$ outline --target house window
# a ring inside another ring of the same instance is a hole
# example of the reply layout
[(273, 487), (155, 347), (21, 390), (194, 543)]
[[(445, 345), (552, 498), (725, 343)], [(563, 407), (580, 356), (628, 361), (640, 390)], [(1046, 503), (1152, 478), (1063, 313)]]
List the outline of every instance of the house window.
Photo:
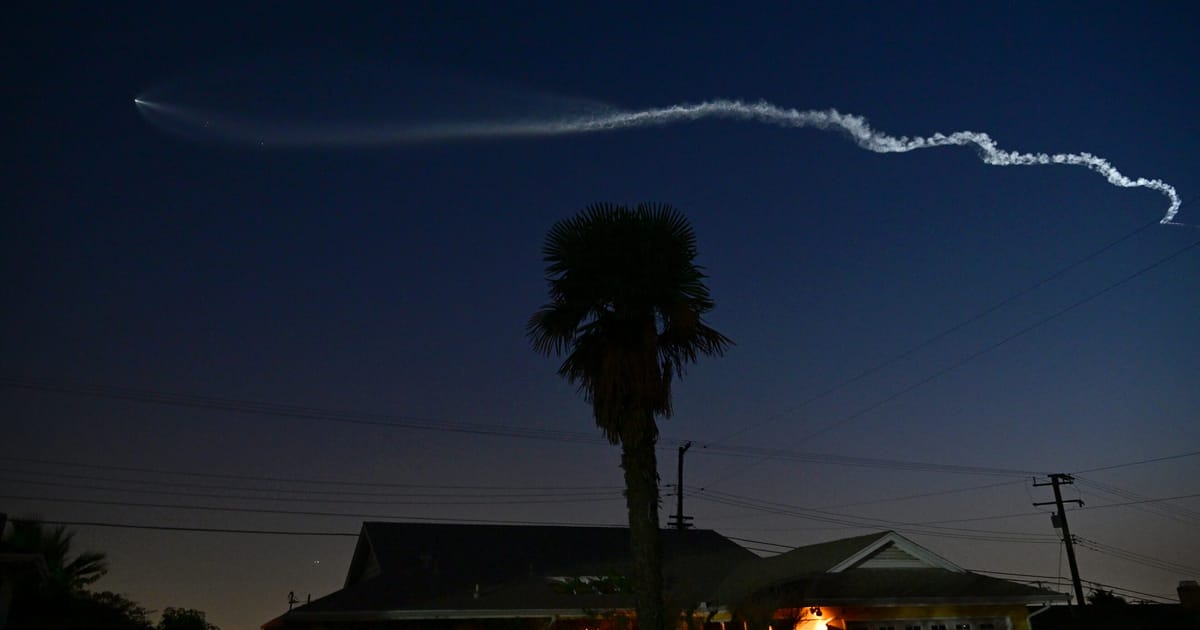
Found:
[(947, 624), (930, 624), (929, 630), (947, 630)]
[(955, 630), (971, 630), (971, 623), (960, 623), (955, 625)]

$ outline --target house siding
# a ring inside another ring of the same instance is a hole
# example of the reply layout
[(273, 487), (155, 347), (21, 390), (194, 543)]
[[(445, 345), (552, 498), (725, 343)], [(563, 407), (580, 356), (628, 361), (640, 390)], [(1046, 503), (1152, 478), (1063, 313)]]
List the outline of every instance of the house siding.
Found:
[[(923, 630), (930, 630), (933, 625), (945, 625), (947, 630), (954, 630), (961, 624), (970, 624), (969, 630), (981, 630), (981, 623), (995, 623), (994, 630), (1030, 630), (1027, 617), (1028, 611), (1024, 605), (941, 605), (937, 606), (855, 607), (845, 607), (837, 610), (827, 623), (828, 628), (841, 628), (848, 630), (861, 627), (870, 630), (877, 630), (881, 627), (893, 626), (895, 630), (905, 630), (906, 626), (920, 624)], [(879, 622), (895, 622), (885, 624)]]
[(878, 568), (882, 569), (913, 568), (925, 568), (930, 566), (929, 564), (894, 545), (888, 545), (860, 563), (856, 568)]

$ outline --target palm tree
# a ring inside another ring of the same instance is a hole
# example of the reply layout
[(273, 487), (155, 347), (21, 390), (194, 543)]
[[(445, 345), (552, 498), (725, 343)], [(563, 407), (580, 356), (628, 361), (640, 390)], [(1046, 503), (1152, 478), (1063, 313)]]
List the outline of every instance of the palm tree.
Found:
[(50, 528), (35, 520), (12, 520), (9, 536), (3, 541), (7, 548), (17, 551), (42, 555), (48, 568), (48, 586), (65, 593), (77, 591), (101, 578), (107, 571), (106, 555), (98, 552), (81, 552), (75, 555), (72, 550), (74, 533), (62, 526)]
[(592, 406), (595, 422), (610, 442), (621, 445), (633, 561), (633, 582), (638, 626), (644, 630), (662, 630), (665, 626), (658, 511), (659, 499), (655, 446), (658, 436), (656, 417), (671, 416), (671, 382), (701, 355), (721, 355), (732, 341), (704, 323), (701, 316), (713, 308), (702, 269), (693, 262), (697, 254), (693, 230), (681, 212), (665, 204), (639, 204), (635, 209), (607, 204), (593, 204), (576, 216), (557, 222), (549, 231), (543, 249), (550, 301), (530, 318), (526, 330), (536, 352), (566, 357), (557, 372), (575, 385)]

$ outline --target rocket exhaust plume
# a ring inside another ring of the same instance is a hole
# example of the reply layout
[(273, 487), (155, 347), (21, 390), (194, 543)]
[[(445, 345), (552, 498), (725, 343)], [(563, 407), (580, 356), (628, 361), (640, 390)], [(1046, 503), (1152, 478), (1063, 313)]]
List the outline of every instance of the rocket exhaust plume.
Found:
[[(1127, 188), (1148, 188), (1168, 198), (1170, 204), (1159, 223), (1180, 225), (1174, 221), (1182, 202), (1175, 188), (1160, 179), (1132, 178), (1123, 174), (1106, 159), (1089, 153), (1027, 153), (1002, 149), (987, 133), (968, 131), (923, 136), (895, 136), (873, 129), (863, 117), (832, 110), (789, 110), (764, 101), (754, 103), (723, 99), (635, 111), (607, 110), (575, 116), (520, 120), (403, 124), (382, 124), (340, 125), (295, 123), (282, 125), (218, 116), (205, 117), (203, 135), (239, 142), (276, 147), (311, 147), (330, 146), (353, 147), (381, 146), (443, 141), (514, 137), (558, 136), (673, 124), (711, 118), (744, 120), (790, 128), (809, 128), (846, 133), (860, 148), (879, 153), (899, 153), (944, 146), (967, 146), (975, 148), (981, 161), (995, 166), (1064, 165), (1084, 167), (1103, 176), (1111, 185)], [(189, 136), (197, 133), (200, 116), (155, 103), (150, 122), (178, 131), (192, 120)], [(138, 101), (144, 112), (150, 114), (147, 101)]]

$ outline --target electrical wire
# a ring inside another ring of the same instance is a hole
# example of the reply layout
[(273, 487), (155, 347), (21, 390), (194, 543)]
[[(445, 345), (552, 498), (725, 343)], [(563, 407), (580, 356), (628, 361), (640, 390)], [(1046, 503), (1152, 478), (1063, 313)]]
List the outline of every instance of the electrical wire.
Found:
[(46, 380), (0, 377), (0, 387), (5, 387), (54, 393), (106, 398), (198, 409), (234, 412), (367, 426), (420, 430), (593, 444), (608, 444), (607, 439), (597, 434), (507, 425), (473, 423), (395, 414), (371, 414), (265, 402), (234, 399), (183, 393), (110, 386), (67, 384)]
[[(66, 483), (49, 481), (16, 480), (16, 483), (87, 490), (93, 490), (175, 497), (209, 498), (294, 503), (327, 504), (379, 505), (384, 506), (517, 505), (581, 503), (622, 501), (622, 492), (591, 493), (599, 496), (556, 496), (552, 498), (540, 498), (536, 495), (524, 498), (490, 497), (483, 495), (476, 495), (475, 500), (468, 500), (469, 496), (448, 496), (444, 500), (432, 501), (416, 501), (356, 499), (289, 497), (271, 497), (218, 493), (137, 489), (87, 484)], [(0, 478), (3, 482), (12, 480)]]
[(293, 536), (333, 537), (358, 537), (359, 533), (341, 532), (327, 532), (305, 531), (219, 528), (171, 526), (119, 523), (95, 521), (29, 519), (9, 518), (11, 522), (32, 523), (76, 527), (88, 527), (117, 528), (141, 530), (152, 530), (176, 532), (216, 533), (237, 534)]
[[(794, 546), (752, 539), (742, 538), (726, 535), (725, 538), (739, 542), (743, 542), (753, 544), (773, 546), (782, 548), (785, 550), (791, 550), (795, 548)], [(772, 553), (779, 553), (778, 550)]]
[(768, 425), (840, 390), (899, 362), (927, 347), (997, 311), (1024, 296), (1040, 288), (1160, 222), (1156, 219), (1142, 225), (1061, 268), (1038, 281), (1000, 300), (992, 305), (892, 356), (859, 372), (847, 379), (843, 380), (760, 422), (745, 426), (721, 438), (702, 444), (702, 448), (710, 444), (727, 442), (745, 433)]
[(848, 507), (853, 507), (903, 501), (958, 493), (970, 491), (1010, 486), (1020, 483), (1025, 483), (1021, 480), (1007, 481), (997, 483), (954, 488), (938, 491), (927, 492), (896, 497), (891, 497), (837, 504), (818, 506), (819, 509), (830, 509)]
[[(854, 420), (899, 398), (1007, 344), (1112, 291), (1195, 248), (1200, 245), (1199, 239), (1112, 283), (1043, 317), (1011, 334), (983, 347), (915, 382), (875, 402), (848, 415), (828, 423), (822, 427), (797, 438), (801, 442), (811, 439)], [(743, 471), (736, 471), (703, 484), (709, 488)], [(765, 457), (748, 467), (753, 468), (774, 458)]]
[(958, 538), (999, 542), (1044, 543), (1057, 543), (1057, 537), (1043, 534), (949, 527), (933, 523), (911, 523), (850, 515), (727, 494), (705, 491), (691, 496), (705, 501), (779, 515), (857, 528), (875, 528), (884, 527), (908, 533), (951, 538)]
[(1183, 499), (1188, 499), (1200, 497), (1200, 493), (1193, 493), (1191, 494), (1179, 495), (1168, 497), (1151, 498), (1121, 502), (1098, 505), (1089, 505), (1078, 508), (1074, 511), (1081, 511), (1098, 509), (1155, 503), (1167, 501), (1173, 501)]
[[(1086, 580), (1080, 579), (1081, 583), (1092, 585), (1094, 587), (1101, 587), (1115, 592), (1119, 592), (1157, 599), (1164, 603), (1177, 603), (1177, 601), (1169, 597), (1102, 583), (1091, 580)], [(976, 573), (1005, 576), (1010, 577), (1035, 578), (1037, 583), (1044, 581), (1051, 581), (1059, 579), (1054, 577), (1034, 574), (977, 569), (967, 569), (974, 573)], [(1036, 583), (1032, 580), (1013, 580), (1016, 581), (1024, 581), (1030, 583)]]
[[(107, 482), (169, 488), (242, 491), (284, 494), (295, 494), (325, 496), (353, 496), (399, 498), (461, 498), (466, 497), (485, 498), (544, 498), (562, 496), (594, 496), (621, 492), (624, 488), (617, 486), (573, 487), (567, 486), (551, 488), (545, 487), (532, 487), (527, 491), (513, 492), (519, 488), (508, 486), (495, 487), (495, 493), (489, 487), (458, 487), (460, 492), (379, 492), (363, 491), (340, 488), (336, 490), (299, 489), (276, 487), (251, 487), (223, 484), (185, 483), (143, 479), (135, 479), (77, 474), (35, 471), (0, 468), (0, 474), (8, 474), (78, 480)], [(30, 481), (23, 479), (9, 479), (13, 481), (52, 485), (44, 480)], [(466, 490), (483, 494), (462, 494)], [(127, 490), (118, 487), (97, 489)], [(444, 489), (444, 486), (433, 486), (432, 489)], [(421, 486), (411, 485), (414, 489)]]
[(1167, 456), (1158, 457), (1111, 465), (1097, 467), (1077, 471), (1072, 475), (1084, 474), (1093, 472), (1104, 471), (1121, 468), (1165, 461), (1195, 456), (1200, 455), (1200, 451), (1193, 451), (1189, 452)]
[[(712, 452), (735, 457), (759, 457), (765, 454), (781, 459), (854, 467), (992, 476), (1027, 477), (1036, 473), (1032, 471), (978, 466), (968, 466), (878, 458), (847, 456), (828, 453), (813, 453), (774, 448), (750, 447), (719, 447)], [(0, 455), (0, 461), (5, 461), (122, 472), (132, 472), (220, 479), (355, 486), (403, 488), (452, 489), (537, 489), (537, 486), (481, 486), (425, 485), (379, 482), (334, 480), (309, 478), (222, 474), (208, 472), (107, 465), (61, 460), (40, 459)], [(608, 488), (613, 486), (578, 486), (579, 489)], [(541, 486), (549, 490), (569, 488), (565, 486)]]
[[(989, 476), (1001, 476), (1023, 478), (1036, 474), (1035, 471), (994, 467), (960, 465), (839, 455), (830, 453), (815, 453), (776, 448), (744, 446), (740, 447), (716, 446), (705, 453), (710, 454), (719, 454), (740, 457), (754, 457), (759, 459), (759, 463), (768, 459), (802, 461), (806, 462), (866, 468), (879, 468), (923, 472), (932, 472)], [(702, 485), (703, 489), (711, 489), (710, 485)]]
[[(1159, 504), (1131, 505), (1132, 508), (1149, 514), (1153, 514), (1185, 525), (1193, 526), (1200, 525), (1200, 513), (1165, 501)], [(1142, 495), (1108, 484), (1092, 480), (1075, 477), (1075, 486), (1096, 490), (1107, 495), (1129, 500), (1143, 500), (1149, 498)]]
[(851, 377), (834, 384), (764, 420), (744, 427), (712, 442), (721, 443), (771, 424), (830, 395), (901, 361), (968, 326), (1056, 280), (1081, 265), (1152, 227), (1158, 225), (1157, 219), (1146, 223), (1116, 239), (1102, 246), (1025, 288), (1013, 293), (956, 324), (887, 358), (855, 374)]
[(168, 509), (206, 511), (229, 513), (248, 513), (377, 519), (400, 521), (518, 525), (565, 525), (604, 527), (625, 527), (626, 525), (607, 523), (580, 523), (471, 518), (428, 517), (404, 515), (371, 513), (312, 511), (199, 505), (170, 504), (55, 497), (44, 497), (0, 494), (0, 498), (4, 499), (37, 502), (67, 503), (129, 507), (160, 508)]
[(1149, 567), (1180, 575), (1193, 575), (1200, 574), (1200, 568), (1193, 567), (1154, 557), (1105, 544), (1097, 541), (1073, 535), (1072, 539), (1077, 545), (1099, 553)]
[(592, 490), (611, 489), (615, 486), (573, 486), (447, 485), (414, 484), (356, 480), (336, 480), (316, 478), (230, 474), (174, 469), (106, 465), (73, 461), (6, 456), (0, 456), (0, 461), (9, 461), (100, 470), (171, 475), (201, 478), (324, 485), (398, 488), (413, 489), (482, 490)]

